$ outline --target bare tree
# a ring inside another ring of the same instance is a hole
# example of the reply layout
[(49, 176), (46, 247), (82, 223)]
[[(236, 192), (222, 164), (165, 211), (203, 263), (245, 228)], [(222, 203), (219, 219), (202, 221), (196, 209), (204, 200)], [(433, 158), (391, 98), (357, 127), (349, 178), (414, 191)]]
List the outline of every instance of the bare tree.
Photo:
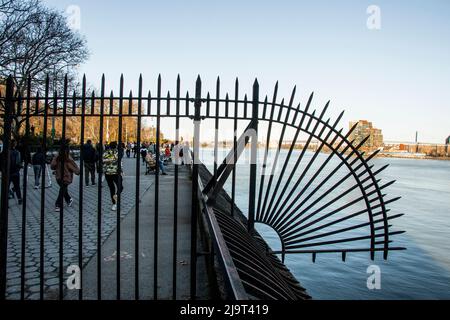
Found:
[[(69, 28), (63, 13), (47, 8), (38, 0), (0, 0), (0, 79), (13, 75), (16, 87), (15, 95), (25, 96), (28, 78), (33, 82), (33, 91), (43, 91), (45, 84), (45, 79), (49, 76), (51, 83), (51, 91), (61, 91), (64, 80), (64, 74), (68, 74), (69, 92), (76, 90), (78, 86), (76, 72), (77, 66), (86, 61), (89, 55), (86, 44), (86, 40), (77, 32)], [(13, 125), (14, 135), (18, 135), (21, 126), (24, 120), (21, 115), (24, 111), (19, 109)]]
[[(32, 21), (30, 18), (30, 15), (35, 14), (38, 8), (38, 0), (21, 1), (15, 0), (0, 0), (0, 47), (2, 48), (10, 42), (15, 35), (21, 30), (27, 27)], [(7, 58), (2, 55), (2, 59)]]

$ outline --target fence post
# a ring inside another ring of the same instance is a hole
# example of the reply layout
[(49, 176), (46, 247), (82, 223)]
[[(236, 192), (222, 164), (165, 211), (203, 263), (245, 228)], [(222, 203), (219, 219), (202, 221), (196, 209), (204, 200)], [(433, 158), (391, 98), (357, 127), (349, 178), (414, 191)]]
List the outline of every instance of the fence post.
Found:
[(11, 127), (12, 117), (14, 106), (14, 84), (12, 76), (9, 76), (6, 83), (6, 91), (4, 115), (4, 127), (2, 156), (1, 167), (2, 174), (1, 189), (1, 201), (0, 224), (0, 300), (5, 300), (6, 296), (6, 282), (7, 278), (6, 274), (7, 268), (7, 254), (8, 222), (8, 207), (9, 185), (10, 153)]
[(198, 172), (200, 136), (200, 120), (201, 122), (200, 110), (202, 102), (201, 99), (201, 90), (202, 85), (200, 77), (199, 75), (196, 81), (196, 85), (194, 105), (195, 109), (194, 120), (193, 153), (192, 182), (192, 200), (191, 223), (191, 251), (190, 290), (190, 295), (192, 300), (196, 300), (196, 290), (197, 268), (197, 217), (199, 210), (198, 187), (199, 189), (198, 178)]
[(256, 78), (253, 87), (252, 112), (252, 120), (254, 133), (251, 138), (251, 151), (250, 174), (249, 199), (248, 226), (248, 231), (254, 230), (255, 210), (256, 184), (257, 170), (257, 159), (258, 137), (258, 116), (259, 94), (259, 84)]

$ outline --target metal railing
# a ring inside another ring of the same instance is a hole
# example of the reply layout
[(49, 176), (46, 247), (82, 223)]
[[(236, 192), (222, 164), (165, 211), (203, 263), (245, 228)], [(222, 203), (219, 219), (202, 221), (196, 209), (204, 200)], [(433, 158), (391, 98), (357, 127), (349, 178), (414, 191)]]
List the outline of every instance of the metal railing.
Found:
[[(282, 249), (274, 252), (280, 254), (283, 262), (286, 254), (308, 253), (313, 255), (313, 261), (319, 253), (340, 252), (344, 261), (349, 252), (369, 252), (372, 260), (379, 250), (386, 260), (389, 251), (405, 249), (391, 245), (393, 236), (403, 232), (392, 231), (390, 221), (402, 215), (390, 215), (387, 206), (400, 198), (387, 199), (384, 190), (394, 182), (380, 184), (379, 174), (388, 166), (375, 170), (371, 161), (378, 152), (366, 156), (360, 149), (369, 137), (356, 146), (348, 139), (356, 125), (345, 134), (338, 127), (343, 113), (334, 121), (325, 118), (329, 103), (319, 112), (312, 109), (312, 94), (304, 107), (294, 105), (296, 88), (292, 93), (288, 103), (278, 101), (278, 82), (271, 98), (260, 99), (259, 83), (255, 80), (251, 99), (239, 95), (239, 83), (236, 78), (234, 98), (221, 95), (220, 78), (217, 79), (215, 96), (202, 94), (202, 80), (197, 78), (194, 96), (181, 96), (181, 79), (176, 78), (176, 95), (162, 95), (162, 79), (158, 76), (156, 95), (152, 95), (150, 91), (144, 96), (142, 75), (139, 79), (137, 97), (131, 92), (125, 97), (123, 75), (120, 80), (119, 96), (105, 94), (105, 76), (102, 77), (99, 94), (87, 92), (86, 77), (83, 77), (81, 93), (69, 93), (66, 77), (63, 93), (50, 92), (49, 77), (45, 82), (45, 93), (32, 93), (33, 82), (29, 80), (25, 93), (16, 92), (13, 77), (7, 79), (6, 96), (0, 98), (4, 108), (2, 115), (4, 136), (3, 140), (2, 183), (0, 229), (0, 300), (6, 297), (7, 274), (9, 169), (12, 126), (16, 117), (25, 117), (24, 144), (30, 136), (30, 121), (37, 118), (42, 119), (42, 147), (45, 155), (47, 149), (48, 119), (58, 119), (61, 123), (61, 140), (66, 141), (66, 123), (68, 118), (80, 118), (80, 145), (85, 143), (86, 120), (93, 117), (100, 119), (98, 129), (100, 145), (104, 145), (104, 119), (108, 117), (118, 120), (118, 145), (123, 143), (123, 119), (136, 118), (136, 143), (140, 146), (143, 119), (156, 118), (156, 146), (161, 144), (161, 118), (175, 118), (175, 144), (180, 144), (180, 119), (187, 118), (193, 120), (193, 155), (192, 178), (190, 298), (196, 298), (197, 253), (196, 248), (199, 209), (211, 207), (231, 175), (230, 216), (234, 216), (236, 204), (237, 164), (245, 146), (251, 145), (248, 185), (247, 231), (251, 234), (257, 222), (271, 227), (279, 237)], [(199, 190), (199, 159), (201, 122), (207, 119), (214, 120), (214, 162), (212, 178)], [(177, 298), (177, 230), (179, 187), (179, 167), (175, 164), (173, 192), (173, 234), (172, 299)], [(160, 188), (159, 169), (157, 164), (156, 169), (154, 195), (154, 276), (153, 298), (158, 299), (158, 234)], [(40, 208), (40, 298), (44, 299), (45, 262), (43, 257), (45, 232), (46, 174), (44, 167), (41, 185)], [(21, 299), (25, 298), (25, 257), (27, 206), (27, 165), (23, 177), (23, 195), (21, 239)], [(219, 150), (218, 133), (221, 129), (221, 120), (233, 120), (233, 148), (221, 163), (218, 158)], [(63, 248), (64, 208), (59, 214), (59, 300), (64, 298), (63, 275)], [(134, 207), (136, 240), (140, 238), (139, 196), (140, 192), (140, 155), (138, 151), (136, 159), (136, 177)], [(97, 226), (97, 260), (102, 258), (102, 222), (101, 173), (98, 173)], [(83, 200), (78, 207), (79, 223), (78, 263), (83, 267)], [(135, 242), (135, 299), (139, 299), (139, 241)], [(122, 199), (119, 192), (117, 202), (117, 253), (120, 249)], [(101, 263), (97, 265), (97, 298), (101, 300), (102, 274)], [(121, 299), (120, 275), (121, 261), (117, 259), (116, 299)], [(83, 151), (81, 151), (79, 197), (83, 199)], [(258, 138), (265, 136), (262, 163), (258, 163)], [(284, 157), (281, 150), (290, 134), (294, 135)], [(270, 147), (274, 133), (280, 131), (275, 150)], [(247, 124), (247, 129), (238, 137), (239, 122)], [(306, 135), (305, 142), (300, 150), (296, 149), (301, 135)], [(203, 193), (210, 201), (206, 206), (198, 201)], [(220, 235), (212, 218), (211, 226), (219, 241)], [(307, 150), (316, 141), (318, 146), (312, 154)], [(160, 159), (160, 150), (156, 147), (156, 159)], [(78, 298), (83, 299), (83, 292), (80, 288)], [(369, 233), (355, 236), (357, 231)], [(119, 151), (119, 172), (122, 155)], [(101, 147), (99, 157), (104, 154)], [(263, 122), (267, 129), (261, 129)]]
[(211, 206), (207, 204), (207, 198), (202, 194), (203, 186), (201, 179), (199, 181), (199, 198), (201, 210), (205, 217), (211, 234), (213, 250), (218, 253), (215, 255), (217, 256), (226, 282), (225, 284), (228, 292), (227, 296), (232, 298), (235, 300), (248, 300), (249, 297), (245, 290), (236, 267), (234, 263), (227, 244), (223, 236), (222, 231)]

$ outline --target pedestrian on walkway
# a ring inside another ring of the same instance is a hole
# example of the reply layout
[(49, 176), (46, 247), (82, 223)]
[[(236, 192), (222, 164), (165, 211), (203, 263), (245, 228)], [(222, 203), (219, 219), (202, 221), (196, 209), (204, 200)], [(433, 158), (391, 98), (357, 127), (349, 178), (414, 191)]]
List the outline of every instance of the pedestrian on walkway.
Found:
[(158, 166), (159, 164), (160, 171), (162, 175), (167, 175), (165, 167), (163, 161), (164, 157), (161, 153), (160, 158), (158, 161)]
[(118, 153), (118, 144), (115, 142), (111, 142), (103, 157), (103, 168), (105, 176), (110, 192), (112, 203), (112, 211), (117, 211), (117, 203), (118, 195), (123, 191), (123, 187), (122, 170), (119, 170), (119, 160), (121, 164), (123, 154)]
[(126, 154), (127, 158), (130, 158), (131, 156), (131, 152), (132, 146), (131, 148), (131, 143), (128, 142), (126, 146)]
[(184, 164), (182, 163), (183, 157), (183, 149), (181, 143), (179, 143), (179, 142), (175, 144), (172, 151), (173, 155), (173, 159), (172, 160), (175, 165), (179, 165), (177, 166)]
[(180, 157), (182, 157), (182, 164), (186, 165), (190, 165), (192, 161), (191, 162), (190, 146), (188, 141), (185, 141), (184, 145), (182, 147), (182, 154), (180, 154)]
[(146, 149), (145, 146), (142, 146), (141, 150), (140, 151), (141, 157), (144, 164), (145, 164), (145, 159), (148, 153), (147, 147)]
[(41, 186), (40, 185), (41, 174), (45, 165), (46, 165), (46, 161), (45, 156), (41, 147), (38, 147), (37, 152), (33, 154), (31, 162), (32, 162), (34, 174), (35, 183), (34, 188), (37, 189)]
[(137, 153), (138, 153), (140, 149), (140, 145), (137, 144), (137, 142), (134, 143), (133, 152), (133, 158), (136, 158), (137, 157)]
[(63, 201), (64, 199), (70, 208), (73, 203), (73, 199), (69, 194), (68, 189), (69, 185), (73, 182), (73, 174), (80, 175), (80, 170), (78, 166), (75, 162), (70, 155), (68, 146), (62, 145), (58, 155), (54, 157), (51, 163), (51, 169), (55, 171), (56, 180), (60, 188), (59, 193), (57, 199), (55, 203), (55, 211), (59, 212), (63, 206)]
[(155, 144), (152, 142), (150, 142), (150, 144), (148, 148), (148, 151), (153, 154), (156, 154), (156, 144)]
[(86, 186), (89, 186), (89, 177), (91, 177), (91, 181), (92, 185), (96, 185), (95, 178), (95, 164), (97, 160), (97, 154), (95, 149), (92, 144), (92, 140), (88, 140), (86, 144), (83, 146), (82, 155), (84, 164), (85, 172), (85, 182)]
[(20, 159), (21, 161), (22, 167), (27, 166), (30, 164), (31, 164), (31, 155), (30, 151), (28, 147), (28, 143), (27, 143), (25, 138), (21, 138), (23, 139), (20, 139), (17, 145), (16, 150), (19, 151), (20, 155)]
[[(9, 190), (10, 198), (13, 198), (15, 193), (19, 205), (23, 204), (22, 203), (22, 199), (20, 185), (20, 170), (22, 167), (22, 163), (20, 153), (16, 148), (17, 146), (17, 142), (13, 140), (11, 142), (10, 158), (9, 179), (9, 183), (8, 190), (11, 183), (13, 186), (13, 190)], [(5, 160), (3, 158), (6, 152), (2, 152), (1, 162)]]
[(119, 151), (118, 149), (120, 159), (123, 159), (126, 151), (126, 147), (125, 143), (122, 142), (119, 147)]
[(171, 150), (169, 146), (170, 145), (166, 145), (164, 152), (165, 152), (165, 157), (168, 161), (171, 157)]

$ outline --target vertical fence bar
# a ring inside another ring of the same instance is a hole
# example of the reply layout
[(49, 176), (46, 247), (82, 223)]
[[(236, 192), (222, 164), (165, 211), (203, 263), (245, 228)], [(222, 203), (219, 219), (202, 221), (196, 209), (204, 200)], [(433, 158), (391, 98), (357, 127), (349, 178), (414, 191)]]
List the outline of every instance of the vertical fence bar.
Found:
[(248, 115), (248, 101), (247, 94), (245, 94), (244, 99), (244, 119), (247, 119)]
[(170, 114), (170, 103), (171, 99), (170, 95), (170, 91), (167, 92), (166, 101), (166, 115), (169, 116)]
[[(110, 101), (109, 108), (109, 116), (112, 116), (114, 113), (114, 97), (113, 92), (111, 89), (109, 100), (110, 100), (109, 103)], [(109, 142), (111, 141), (106, 141)]]
[(29, 76), (27, 83), (26, 108), (26, 120), (25, 139), (24, 143), (25, 153), (26, 157), (24, 165), (23, 188), (22, 218), (21, 233), (21, 291), (21, 300), (24, 300), (25, 296), (25, 277), (26, 255), (26, 233), (27, 211), (27, 195), (28, 173), (28, 163), (32, 160), (28, 158), (29, 152), (30, 119), (31, 88), (31, 79)]
[[(187, 90), (185, 98), (185, 107), (186, 111), (187, 113), (188, 112), (189, 108), (190, 101), (188, 100), (190, 100), (189, 96), (189, 92)], [(186, 118), (187, 117), (192, 118), (188, 115), (190, 114), (186, 113)]]
[(52, 142), (54, 142), (56, 125), (55, 126), (55, 122), (57, 115), (57, 106), (58, 94), (56, 89), (54, 89), (53, 92), (53, 108), (52, 123), (52, 127), (51, 131), (52, 135)]
[(180, 149), (179, 133), (180, 117), (180, 99), (181, 91), (180, 78), (179, 74), (177, 78), (176, 91), (176, 105), (175, 144), (176, 146), (175, 151), (179, 154), (174, 154), (173, 158), (175, 174), (174, 179), (174, 197), (173, 228), (173, 254), (172, 277), (173, 286), (172, 289), (172, 299), (176, 301), (177, 295), (177, 248), (178, 218), (178, 189), (179, 167), (178, 160)]
[(154, 202), (155, 204), (154, 227), (154, 277), (154, 285), (153, 292), (154, 300), (158, 300), (158, 294), (157, 289), (158, 285), (158, 232), (159, 210), (159, 175), (160, 171), (159, 167), (160, 149), (160, 124), (161, 102), (161, 75), (159, 75), (157, 82), (157, 114), (156, 137), (156, 144), (155, 148), (156, 162), (155, 185), (155, 198)]
[(117, 293), (116, 291), (117, 300), (121, 300), (121, 285), (120, 281), (121, 271), (121, 212), (121, 204), (122, 178), (122, 158), (123, 154), (122, 143), (122, 124), (124, 88), (124, 78), (122, 73), (120, 80), (119, 104), (118, 129), (118, 140), (117, 144), (118, 158), (118, 168), (117, 199), (117, 208), (116, 223), (117, 227), (116, 250), (116, 286)]
[(167, 92), (166, 109), (166, 115), (169, 116), (170, 116), (170, 91)]
[(91, 94), (91, 112), (90, 110), (91, 115), (94, 115), (95, 113), (95, 91), (93, 90)]
[(102, 221), (102, 185), (103, 163), (103, 156), (104, 142), (103, 138), (104, 130), (104, 115), (105, 93), (105, 76), (103, 73), (101, 81), (100, 113), (100, 125), (99, 132), (100, 132), (98, 152), (98, 166), (97, 164), (98, 182), (97, 211), (97, 299), (100, 300), (102, 299), (102, 295), (101, 291), (102, 285), (102, 256), (101, 243)]
[(208, 91), (207, 96), (207, 102), (206, 109), (207, 107), (206, 112), (206, 117), (209, 118), (210, 114), (210, 94)]
[(40, 105), (39, 91), (37, 91), (36, 94), (35, 106), (34, 111), (34, 115), (38, 116), (39, 114), (39, 103)]
[(83, 192), (84, 162), (83, 158), (84, 154), (83, 150), (84, 138), (85, 124), (86, 102), (86, 77), (84, 74), (82, 82), (82, 99), (81, 122), (80, 145), (80, 165), (79, 188), (79, 212), (78, 245), (78, 265), (80, 269), (80, 280), (81, 286), (78, 292), (78, 296), (79, 300), (83, 300)]
[(253, 86), (252, 116), (252, 122), (254, 122), (254, 126), (253, 129), (255, 130), (254, 135), (251, 139), (251, 154), (250, 175), (249, 198), (248, 230), (250, 231), (254, 229), (255, 211), (256, 184), (257, 166), (257, 158), (258, 136), (258, 117), (259, 95), (259, 85), (256, 79)]
[(233, 218), (234, 214), (235, 203), (236, 183), (236, 176), (237, 154), (237, 132), (238, 126), (237, 128), (238, 123), (237, 119), (238, 115), (238, 109), (239, 87), (239, 83), (238, 78), (236, 78), (235, 85), (235, 103), (233, 122), (233, 165), (232, 178), (232, 182), (231, 199), (232, 197), (230, 214)]
[(201, 115), (200, 117), (202, 83), (199, 75), (196, 82), (195, 99), (194, 131), (193, 148), (193, 158), (192, 181), (192, 197), (191, 220), (191, 259), (190, 282), (190, 298), (194, 301), (196, 298), (196, 290), (197, 268), (197, 217), (199, 209), (198, 196), (198, 174), (200, 127)]
[(13, 98), (14, 94), (14, 84), (12, 76), (9, 76), (7, 80), (4, 119), (4, 136), (2, 156), (3, 156), (2, 167), (2, 178), (1, 201), (0, 230), (0, 300), (5, 300), (6, 296), (6, 286), (7, 278), (6, 274), (7, 268), (7, 251), (8, 243), (7, 245), (8, 229), (8, 199), (9, 183), (10, 153), (11, 124), (12, 120), (11, 117), (14, 107), (14, 102)]
[(220, 101), (219, 103), (220, 97), (220, 79), (218, 76), (216, 84), (216, 101), (215, 122), (215, 126), (214, 147), (214, 186), (217, 181), (218, 176), (217, 178), (218, 172), (217, 174), (218, 160), (218, 141), (219, 121), (219, 109)]
[[(136, 182), (135, 189), (136, 187), (135, 206), (135, 258), (136, 256), (135, 265), (135, 299), (139, 301), (139, 255), (140, 257), (139, 248), (140, 232), (139, 225), (140, 221), (139, 217), (140, 213), (140, 151), (138, 151), (136, 158)], [(136, 142), (137, 146), (140, 146), (141, 140), (141, 124), (142, 102), (143, 79), (141, 74), (139, 78), (138, 91), (137, 130), (137, 140)]]
[(151, 114), (151, 92), (149, 89), (147, 99), (147, 116), (150, 116)]
[[(64, 206), (61, 206), (60, 210), (59, 225), (59, 300), (63, 300), (63, 291), (64, 269), (64, 244), (63, 246), (64, 238)], [(66, 74), (64, 79), (63, 98), (63, 110), (62, 127), (62, 131), (61, 148), (69, 147), (65, 145), (66, 143), (65, 134), (66, 136), (66, 123), (68, 88), (68, 79)], [(61, 167), (62, 173), (64, 177), (64, 165), (63, 161)]]
[(76, 90), (73, 90), (72, 101), (72, 108), (71, 113), (74, 117), (76, 114)]
[[(128, 109), (128, 115), (130, 115), (130, 117), (133, 113), (132, 103), (133, 99), (132, 90), (130, 90), (129, 98)], [(125, 144), (127, 142), (126, 138), (125, 140)]]
[(110, 126), (109, 126), (111, 118), (114, 118), (112, 117), (114, 114), (114, 94), (112, 90), (110, 91), (109, 100), (109, 109), (108, 116), (106, 119), (106, 140), (105, 142), (109, 144), (111, 141), (110, 130)]
[(189, 114), (189, 93), (187, 90), (186, 95), (186, 102), (185, 109), (186, 117), (190, 117)]
[[(40, 222), (40, 300), (44, 300), (44, 255), (45, 221), (45, 198), (46, 170), (47, 166), (44, 166), (41, 178), (42, 179), (41, 184)], [(43, 131), (43, 135), (42, 148), (45, 158), (47, 154), (47, 141), (48, 119), (49, 97), (49, 78), (48, 74), (46, 78), (45, 91), (44, 114)]]
[(228, 118), (229, 116), (229, 95), (227, 92), (225, 99), (225, 118)]

